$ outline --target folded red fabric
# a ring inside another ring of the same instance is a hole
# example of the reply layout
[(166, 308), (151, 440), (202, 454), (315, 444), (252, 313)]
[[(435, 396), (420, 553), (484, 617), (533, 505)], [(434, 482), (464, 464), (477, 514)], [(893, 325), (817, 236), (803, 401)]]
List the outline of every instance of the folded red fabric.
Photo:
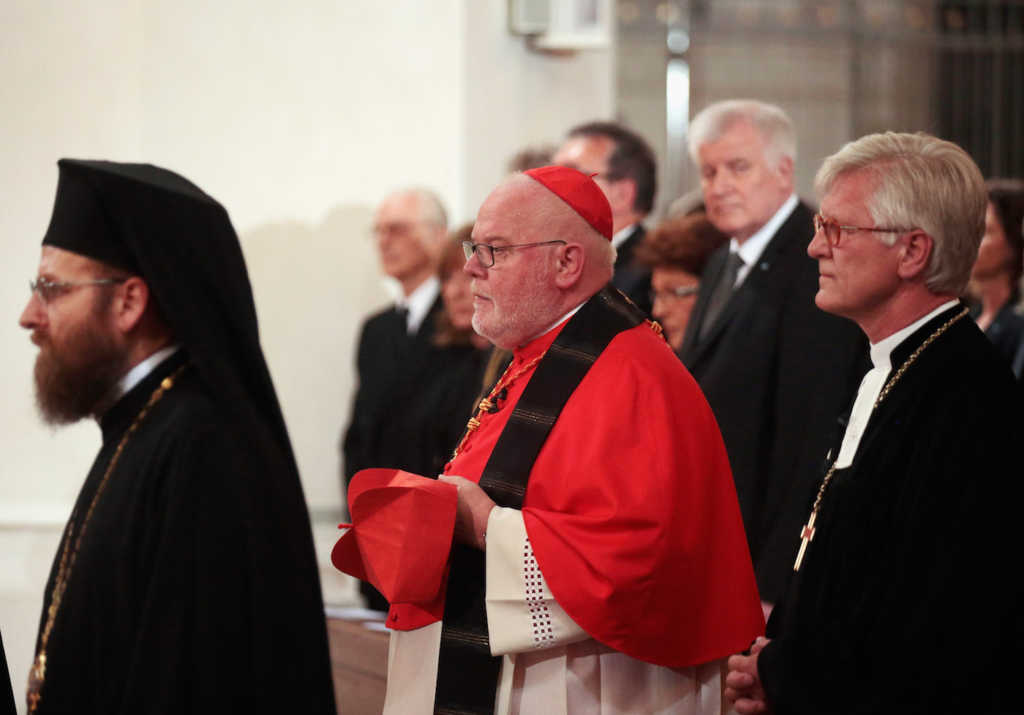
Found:
[(332, 551), (332, 563), (341, 571), (371, 583), (392, 603), (414, 604), (433, 612), (433, 603), (443, 605), (443, 590), (454, 529), (458, 491), (454, 486), (407, 472), (393, 469), (367, 469), (359, 472), (350, 481), (348, 499), (352, 525), (342, 524), (347, 530), (339, 539)]

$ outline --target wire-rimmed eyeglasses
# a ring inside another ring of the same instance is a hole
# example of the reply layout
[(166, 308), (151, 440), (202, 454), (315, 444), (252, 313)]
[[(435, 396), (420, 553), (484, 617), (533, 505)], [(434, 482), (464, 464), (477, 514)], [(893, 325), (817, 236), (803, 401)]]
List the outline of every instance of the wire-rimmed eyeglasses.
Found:
[(842, 225), (831, 219), (824, 218), (820, 213), (814, 215), (813, 221), (814, 227), (816, 233), (822, 233), (830, 246), (834, 248), (839, 245), (841, 235), (843, 231), (854, 233), (859, 231), (889, 233), (904, 233), (912, 229), (908, 229), (891, 227), (865, 227)]
[(668, 300), (676, 300), (695, 295), (699, 289), (699, 285), (695, 284), (680, 286), (672, 288), (660, 290), (651, 289), (649, 295), (652, 305), (657, 299)]
[(55, 281), (41, 277), (29, 282), (30, 291), (39, 296), (40, 300), (45, 304), (74, 289), (80, 287), (119, 284), (125, 282), (128, 278), (106, 278), (83, 281)]
[(549, 241), (521, 244), (514, 244), (498, 246), (494, 246), (482, 243), (474, 243), (470, 241), (463, 241), (462, 245), (466, 259), (468, 262), (475, 254), (482, 267), (487, 268), (494, 266), (496, 253), (518, 249), (553, 244), (566, 244), (565, 240), (549, 240)]

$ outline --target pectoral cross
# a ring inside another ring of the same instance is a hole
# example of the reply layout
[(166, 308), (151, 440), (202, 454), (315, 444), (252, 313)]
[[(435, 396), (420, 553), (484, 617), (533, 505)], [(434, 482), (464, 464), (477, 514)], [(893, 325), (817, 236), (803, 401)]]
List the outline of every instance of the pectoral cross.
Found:
[(814, 526), (817, 514), (817, 510), (813, 510), (806, 525), (803, 526), (801, 533), (801, 543), (793, 569), (795, 571), (799, 571), (807, 546), (813, 538), (815, 533)]

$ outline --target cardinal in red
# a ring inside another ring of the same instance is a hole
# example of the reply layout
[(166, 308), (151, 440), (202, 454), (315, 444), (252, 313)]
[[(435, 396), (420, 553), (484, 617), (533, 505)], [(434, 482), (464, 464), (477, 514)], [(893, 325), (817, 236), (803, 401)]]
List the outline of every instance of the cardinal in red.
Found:
[(500, 347), (513, 350), (513, 361), (480, 403), (440, 480), (458, 489), (452, 527), (455, 539), (447, 559), (415, 559), (445, 572), (436, 596), (416, 603), (395, 602), (387, 619), (392, 631), (386, 713), (479, 712), (723, 712), (724, 658), (749, 646), (765, 627), (726, 453), (714, 418), (699, 388), (662, 337), (659, 327), (609, 284), (614, 258), (610, 205), (593, 179), (570, 168), (546, 167), (510, 177), (484, 201), (465, 249), (474, 298), (474, 329)]

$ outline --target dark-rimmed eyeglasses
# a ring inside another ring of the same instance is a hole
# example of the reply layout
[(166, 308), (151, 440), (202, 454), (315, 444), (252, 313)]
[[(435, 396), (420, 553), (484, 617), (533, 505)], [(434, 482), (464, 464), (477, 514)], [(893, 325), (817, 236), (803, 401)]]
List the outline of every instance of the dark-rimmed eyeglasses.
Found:
[(677, 300), (694, 295), (698, 292), (699, 288), (698, 284), (694, 284), (662, 290), (657, 290), (651, 289), (649, 295), (652, 305), (657, 299), (668, 300)]
[(60, 296), (76, 288), (89, 286), (112, 285), (125, 282), (128, 278), (106, 278), (83, 281), (55, 281), (41, 277), (29, 282), (30, 291), (39, 297), (42, 303), (46, 304)]
[(487, 268), (493, 267), (495, 263), (495, 254), (506, 251), (545, 245), (556, 244), (566, 244), (565, 240), (549, 240), (549, 241), (521, 244), (516, 244), (497, 246), (481, 243), (475, 243), (468, 241), (463, 241), (462, 245), (467, 262), (475, 255), (482, 267)]
[(912, 229), (897, 228), (893, 227), (864, 227), (844, 225), (840, 225), (835, 220), (824, 218), (820, 213), (814, 216), (813, 221), (816, 234), (821, 232), (830, 246), (834, 248), (839, 245), (842, 232), (855, 233), (859, 231), (889, 233), (905, 233)]

